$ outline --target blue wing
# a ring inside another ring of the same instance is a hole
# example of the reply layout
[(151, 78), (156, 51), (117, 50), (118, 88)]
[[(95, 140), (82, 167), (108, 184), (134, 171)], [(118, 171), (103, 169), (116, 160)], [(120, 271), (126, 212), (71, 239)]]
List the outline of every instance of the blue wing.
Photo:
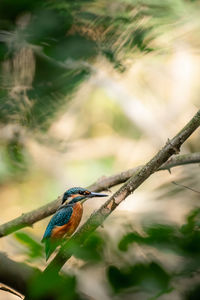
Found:
[(72, 214), (73, 210), (72, 206), (65, 206), (56, 212), (55, 214), (51, 219), (47, 227), (43, 237), (42, 242), (44, 242), (44, 240), (50, 237), (52, 231), (55, 226), (61, 226), (67, 224), (70, 219), (70, 218)]

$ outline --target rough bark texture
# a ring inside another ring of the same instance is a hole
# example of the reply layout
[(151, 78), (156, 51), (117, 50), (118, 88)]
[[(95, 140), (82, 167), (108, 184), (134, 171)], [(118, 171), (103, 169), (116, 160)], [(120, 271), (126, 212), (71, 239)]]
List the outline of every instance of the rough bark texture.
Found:
[(184, 142), (200, 125), (200, 109), (189, 123), (173, 138), (170, 141), (169, 139), (163, 148), (146, 164), (138, 169), (135, 174), (130, 177), (123, 186), (106, 201), (100, 208), (100, 209), (93, 214), (72, 237), (69, 241), (64, 244), (56, 256), (47, 267), (46, 271), (53, 269), (59, 271), (68, 259), (69, 259), (71, 250), (70, 249), (71, 245), (74, 243), (82, 244), (84, 242), (85, 234), (89, 235), (93, 231), (104, 221), (119, 204), (139, 186), (152, 174), (156, 171), (174, 154), (180, 151), (180, 147)]

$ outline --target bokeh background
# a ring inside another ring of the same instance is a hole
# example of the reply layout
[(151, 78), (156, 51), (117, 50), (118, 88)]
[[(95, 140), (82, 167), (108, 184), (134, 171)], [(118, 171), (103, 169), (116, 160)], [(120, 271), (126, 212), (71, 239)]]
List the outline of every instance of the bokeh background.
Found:
[[(0, 5), (0, 187), (1, 210), (0, 222), (4, 223), (26, 212), (43, 205), (55, 199), (71, 186), (88, 186), (99, 178), (118, 173), (145, 163), (157, 152), (164, 143), (181, 129), (197, 110), (199, 106), (200, 50), (200, 2), (183, 0), (165, 1), (158, 0), (130, 1), (126, 0), (110, 1), (45, 1), (1, 0)], [(200, 191), (199, 164), (177, 167), (171, 170), (171, 174), (167, 171), (158, 172), (149, 179), (113, 213), (99, 230), (96, 238), (102, 254), (96, 259), (72, 257), (64, 270), (77, 277), (77, 290), (92, 299), (178, 299), (186, 299), (188, 291), (198, 282), (199, 248), (194, 258), (190, 248), (187, 253), (167, 248), (176, 241), (174, 232), (192, 218), (193, 225), (198, 227), (199, 194), (180, 186), (174, 185), (173, 181)], [(23, 261), (43, 269), (46, 264), (40, 241), (49, 218), (36, 223), (32, 228), (27, 228), (0, 240), (0, 248), (16, 261)], [(182, 147), (181, 153), (199, 152), (200, 134), (197, 130)], [(118, 248), (118, 244), (125, 234), (135, 231), (141, 237), (124, 252)], [(82, 222), (103, 203), (103, 199), (87, 201)], [(153, 228), (157, 228), (158, 241), (167, 232), (171, 239), (165, 241), (168, 245), (164, 251), (155, 245)], [(18, 297), (0, 291), (0, 299), (14, 299)], [(152, 234), (153, 242), (148, 245), (141, 238)], [(183, 270), (191, 275), (174, 277), (173, 273)], [(133, 276), (139, 277), (145, 279), (135, 283), (129, 280)], [(192, 243), (199, 246), (200, 240), (198, 236)], [(151, 233), (144, 230), (149, 226), (153, 226)], [(188, 270), (194, 272), (191, 266), (196, 267), (194, 277)], [(187, 220), (188, 215), (192, 210), (194, 215)], [(193, 256), (194, 260), (190, 263), (188, 256)], [(31, 237), (32, 242), (26, 240), (27, 235)], [(115, 187), (109, 193), (111, 194), (119, 187)], [(119, 287), (123, 280), (127, 283)], [(127, 268), (121, 273), (117, 271)], [(117, 270), (112, 269), (113, 264)]]

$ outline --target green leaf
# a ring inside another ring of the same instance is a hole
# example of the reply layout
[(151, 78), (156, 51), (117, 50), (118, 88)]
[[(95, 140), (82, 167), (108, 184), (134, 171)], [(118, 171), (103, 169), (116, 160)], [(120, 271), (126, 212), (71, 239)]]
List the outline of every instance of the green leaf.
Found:
[(87, 235), (86, 235), (84, 244), (81, 246), (77, 243), (70, 246), (70, 248), (71, 254), (78, 258), (91, 263), (96, 263), (102, 260), (103, 259), (104, 247), (105, 243), (99, 233), (95, 232), (91, 234), (90, 234), (88, 238)]
[(25, 245), (28, 251), (28, 256), (31, 258), (35, 258), (44, 256), (43, 255), (43, 246), (30, 236), (30, 235), (23, 232), (17, 232), (16, 234), (15, 232), (15, 237), (21, 244)]
[(108, 279), (115, 293), (119, 293), (132, 287), (137, 287), (139, 290), (157, 293), (159, 291), (166, 290), (169, 288), (170, 280), (170, 276), (158, 263), (152, 262), (148, 264), (142, 264), (142, 263), (134, 265), (129, 267), (125, 267), (120, 269), (115, 266), (110, 266), (107, 271)]
[(42, 299), (72, 300), (76, 300), (80, 299), (76, 291), (76, 280), (75, 276), (71, 276), (66, 274), (61, 276), (60, 276), (53, 270), (48, 272), (42, 273), (34, 277), (29, 284), (28, 290), (28, 294), (30, 298), (35, 300)]

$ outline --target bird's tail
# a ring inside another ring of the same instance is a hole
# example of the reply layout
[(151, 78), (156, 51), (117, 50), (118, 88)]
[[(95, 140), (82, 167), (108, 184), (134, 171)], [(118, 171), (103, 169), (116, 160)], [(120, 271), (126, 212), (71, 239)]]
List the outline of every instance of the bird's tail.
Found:
[(59, 243), (55, 240), (53, 240), (53, 241), (48, 238), (42, 241), (45, 243), (45, 247), (46, 261), (48, 260), (51, 255), (57, 247)]

